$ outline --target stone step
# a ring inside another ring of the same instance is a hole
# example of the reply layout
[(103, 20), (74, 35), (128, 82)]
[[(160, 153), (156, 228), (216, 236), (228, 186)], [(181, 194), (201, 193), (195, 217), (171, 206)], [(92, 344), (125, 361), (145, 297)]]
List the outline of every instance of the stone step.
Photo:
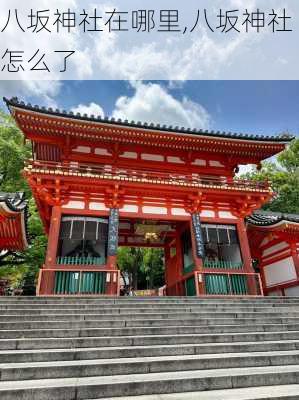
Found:
[(213, 369), (240, 368), (249, 367), (295, 365), (299, 365), (299, 350), (291, 351), (258, 352), (242, 353), (236, 353), (197, 355), (171, 356), (141, 357), (132, 358), (85, 360), (46, 362), (4, 364), (0, 364), (0, 381), (18, 380), (45, 379), (98, 376), (103, 376), (156, 373), (161, 372), (186, 371)]
[(157, 305), (167, 305), (172, 306), (176, 304), (198, 304), (216, 306), (219, 304), (227, 305), (234, 304), (247, 306), (245, 305), (273, 305), (277, 306), (292, 305), (299, 305), (299, 300), (293, 301), (279, 301), (257, 300), (245, 301), (234, 299), (218, 299), (217, 301), (201, 300), (195, 297), (189, 297), (185, 299), (173, 300), (169, 301), (161, 298), (161, 300), (148, 298), (143, 300), (138, 297), (133, 297), (132, 299), (126, 298), (122, 298), (117, 300), (101, 299), (100, 298), (91, 300), (77, 298), (77, 300), (59, 300), (61, 301), (49, 300), (45, 301), (38, 299), (18, 301), (11, 300), (9, 301), (5, 300), (5, 296), (0, 299), (0, 303), (2, 306), (13, 305), (21, 306), (22, 304), (29, 305), (54, 305), (61, 306), (66, 304), (81, 305), (81, 304), (86, 305), (132, 305), (134, 304), (146, 306)]
[(177, 296), (169, 296), (165, 297), (161, 296), (123, 296), (125, 297), (111, 296), (83, 295), (79, 297), (75, 295), (56, 295), (54, 296), (42, 296), (38, 297), (32, 296), (12, 296), (2, 297), (0, 301), (7, 302), (24, 302), (28, 301), (35, 302), (44, 302), (48, 301), (52, 302), (71, 301), (77, 302), (84, 301), (111, 302), (132, 302), (136, 301), (141, 302), (186, 302), (190, 301), (207, 302), (230, 302), (234, 301), (239, 302), (260, 302), (258, 303), (267, 302), (279, 303), (294, 302), (299, 302), (299, 297), (291, 296), (293, 297), (285, 297), (269, 296), (265, 297), (261, 296), (251, 296), (247, 297), (241, 296), (233, 296), (233, 297), (217, 295), (213, 296), (199, 296), (195, 297)]
[(268, 316), (263, 318), (212, 318), (190, 319), (186, 317), (181, 319), (171, 319), (171, 315), (166, 319), (145, 319), (117, 319), (111, 320), (105, 319), (93, 320), (85, 319), (78, 319), (70, 321), (68, 319), (64, 320), (52, 320), (50, 319), (42, 321), (0, 322), (0, 331), (5, 330), (21, 330), (62, 329), (75, 329), (115, 327), (160, 327), (183, 326), (199, 326), (203, 327), (210, 326), (225, 326), (227, 325), (244, 326), (275, 325), (283, 324), (284, 326), (291, 325), (299, 325), (299, 318), (272, 318)]
[(165, 335), (190, 334), (202, 334), (241, 333), (260, 332), (293, 331), (299, 332), (299, 324), (268, 324), (253, 324), (246, 325), (242, 324), (236, 325), (222, 325), (184, 326), (180, 325), (166, 326), (161, 326), (139, 327), (135, 326), (125, 327), (87, 328), (62, 328), (34, 329), (12, 330), (0, 330), (0, 339), (38, 338), (48, 338), (87, 337), (125, 336), (140, 335), (148, 336)]
[(0, 310), (9, 310), (13, 309), (18, 310), (30, 309), (30, 307), (38, 310), (57, 309), (98, 309), (98, 310), (105, 309), (166, 309), (170, 310), (180, 308), (193, 308), (205, 310), (228, 309), (239, 309), (248, 310), (252, 309), (259, 310), (264, 309), (268, 310), (273, 309), (279, 309), (284, 311), (289, 309), (294, 310), (299, 309), (299, 305), (295, 304), (220, 304), (208, 304), (192, 303), (158, 304), (160, 303), (150, 304), (141, 303), (127, 304), (126, 303), (120, 304), (85, 304), (84, 303), (78, 304), (66, 303), (68, 304), (6, 304), (0, 306)]
[[(288, 392), (267, 393), (265, 386), (281, 385), (291, 386), (299, 383), (299, 298), (175, 298), (127, 298), (85, 296), (84, 298), (61, 296), (38, 298), (29, 297), (19, 298), (0, 298), (0, 399), (45, 400), (58, 400), (102, 398), (121, 396), (161, 395), (160, 399), (168, 393), (184, 393), (178, 399), (187, 399), (186, 395), (195, 396), (200, 400), (202, 394), (215, 395), (242, 388), (244, 396), (251, 386), (255, 391), (247, 392), (249, 400), (259, 400), (260, 395), (267, 399), (292, 398)], [(241, 393), (237, 400), (242, 400)]]
[(41, 311), (46, 312), (51, 310), (68, 312), (70, 310), (81, 312), (85, 312), (87, 310), (102, 312), (106, 312), (110, 310), (111, 313), (134, 312), (172, 312), (188, 310), (194, 310), (198, 312), (218, 312), (222, 311), (231, 312), (238, 310), (242, 312), (290, 312), (299, 312), (299, 306), (291, 305), (263, 305), (258, 306), (254, 305), (230, 305), (232, 306), (220, 305), (215, 306), (209, 305), (203, 306), (196, 304), (187, 304), (163, 305), (159, 306), (155, 305), (148, 306), (141, 304), (138, 306), (135, 304), (131, 306), (129, 305), (93, 305), (95, 304), (87, 305), (76, 305), (69, 304), (65, 305), (37, 305), (33, 306), (27, 305), (22, 305), (18, 306), (16, 305), (0, 306), (0, 312), (9, 313), (16, 312), (16, 314), (27, 313), (33, 310), (37, 312)]
[(262, 386), (249, 388), (233, 389), (219, 390), (196, 392), (166, 394), (137, 396), (106, 398), (101, 400), (298, 400), (299, 385), (284, 385), (280, 386)]
[(226, 301), (210, 302), (194, 300), (170, 302), (164, 301), (143, 301), (135, 300), (133, 301), (120, 301), (116, 302), (98, 301), (94, 301), (90, 302), (86, 301), (76, 301), (44, 302), (35, 301), (29, 302), (12, 302), (0, 301), (0, 308), (11, 307), (29, 307), (34, 305), (36, 307), (64, 307), (68, 305), (74, 307), (139, 307), (143, 308), (148, 307), (174, 307), (178, 305), (183, 306), (192, 306), (190, 305), (206, 307), (209, 306), (211, 307), (224, 306), (228, 307), (233, 306), (273, 307), (299, 307), (299, 301), (293, 302), (263, 302), (259, 301), (253, 302)]
[(82, 304), (97, 305), (120, 305), (124, 304), (129, 305), (137, 304), (150, 305), (154, 305), (161, 304), (159, 305), (189, 304), (214, 305), (216, 306), (220, 304), (227, 305), (235, 304), (240, 305), (273, 305), (277, 306), (290, 305), (299, 305), (299, 298), (295, 301), (277, 301), (260, 299), (247, 301), (235, 299), (226, 299), (222, 298), (215, 301), (211, 301), (208, 299), (201, 299), (194, 297), (189, 297), (185, 299), (173, 300), (167, 300), (167, 298), (155, 299), (148, 298), (146, 299), (137, 297), (131, 298), (121, 298), (117, 300), (110, 300), (106, 298), (86, 299), (78, 297), (77, 299), (65, 299), (58, 301), (54, 299), (44, 300), (40, 298), (29, 300), (17, 300), (17, 298), (1, 297), (0, 301), (0, 305), (23, 305), (21, 304), (30, 305), (62, 305), (69, 304), (78, 305)]
[(274, 366), (247, 368), (214, 369), (206, 370), (165, 372), (140, 374), (120, 375), (73, 378), (63, 378), (17, 381), (6, 381), (0, 382), (0, 400), (13, 400), (17, 399), (28, 400), (52, 399), (59, 400), (78, 400), (122, 396), (145, 395), (149, 394), (189, 392), (209, 390), (240, 388), (262, 386), (284, 385), (297, 384), (299, 379), (299, 366)]
[(299, 319), (299, 312), (295, 313), (290, 312), (286, 313), (279, 313), (273, 312), (269, 313), (249, 312), (216, 312), (210, 313), (200, 312), (200, 313), (188, 311), (181, 313), (139, 313), (121, 314), (91, 313), (88, 311), (85, 313), (74, 313), (62, 314), (47, 313), (31, 315), (30, 313), (18, 315), (13, 314), (11, 315), (0, 315), (0, 322), (3, 323), (18, 323), (50, 321), (54, 323), (60, 321), (95, 321), (93, 320), (102, 321), (106, 320), (115, 321), (152, 320), (171, 320), (175, 319), (182, 320), (189, 320), (187, 319), (206, 321), (213, 319), (226, 319), (237, 320), (242, 319), (246, 320), (250, 319), (255, 320), (278, 319), (286, 321), (288, 319)]
[(148, 307), (174, 307), (178, 305), (183, 306), (191, 306), (214, 307), (223, 306), (227, 307), (236, 306), (244, 307), (248, 306), (255, 307), (299, 307), (299, 302), (259, 302), (261, 301), (252, 302), (226, 301), (210, 302), (194, 300), (184, 301), (176, 301), (169, 302), (163, 301), (141, 301), (137, 300), (131, 301), (120, 301), (116, 302), (98, 301), (86, 301), (75, 301), (45, 302), (34, 301), (30, 302), (20, 302), (22, 301), (12, 302), (0, 301), (0, 308), (11, 307), (28, 307), (32, 306), (41, 307), (63, 307), (67, 306), (78, 307), (128, 307), (139, 307), (143, 308)]
[(50, 349), (20, 350), (6, 350), (0, 351), (0, 360), (3, 363), (58, 361), (90, 360), (95, 359), (103, 359), (126, 358), (182, 355), (234, 353), (245, 353), (257, 351), (284, 351), (299, 350), (299, 341), (291, 340), (286, 340), (282, 341), (241, 342), (229, 343), (211, 343), (197, 344), (159, 345), (137, 346), (107, 347), (80, 348)]
[(14, 316), (17, 318), (28, 317), (32, 316), (35, 317), (40, 315), (53, 317), (51, 316), (70, 315), (101, 315), (105, 318), (129, 318), (136, 315), (141, 316), (155, 316), (176, 315), (180, 316), (190, 312), (196, 318), (201, 317), (208, 317), (215, 316), (220, 317), (224, 315), (228, 317), (233, 317), (240, 316), (244, 318), (247, 316), (253, 317), (256, 315), (261, 317), (265, 317), (268, 315), (281, 316), (298, 317), (299, 315), (299, 309), (289, 310), (272, 309), (270, 310), (265, 309), (256, 311), (255, 310), (231, 309), (203, 310), (199, 308), (181, 308), (172, 310), (166, 309), (153, 310), (139, 309), (93, 309), (78, 310), (72, 309), (61, 309), (57, 310), (52, 308), (48, 310), (39, 310), (35, 309), (29, 310), (15, 310), (1, 311), (1, 318), (6, 319), (4, 318)]
[(85, 336), (67, 338), (63, 337), (57, 339), (56, 337), (46, 338), (34, 338), (4, 339), (0, 340), (0, 350), (8, 350), (53, 349), (58, 348), (63, 349), (67, 348), (98, 347), (138, 346), (165, 345), (216, 343), (241, 342), (299, 340), (299, 331), (278, 331), (276, 332), (248, 332), (201, 334), (149, 335), (116, 336), (96, 337), (89, 337)]
[(206, 311), (193, 309), (167, 310), (104, 310), (92, 310), (86, 309), (86, 313), (84, 310), (56, 310), (53, 309), (49, 310), (34, 311), (30, 314), (29, 309), (24, 312), (0, 312), (0, 322), (6, 322), (13, 319), (15, 322), (28, 320), (33, 321), (31, 317), (38, 321), (38, 317), (46, 318), (50, 320), (73, 318), (79, 318), (83, 316), (88, 318), (97, 319), (104, 319), (108, 320), (115, 319), (149, 319), (153, 318), (158, 319), (165, 319), (163, 318), (173, 319), (177, 317), (179, 319), (186, 316), (189, 318), (203, 319), (212, 317), (219, 318), (261, 318), (263, 319), (268, 317), (275, 318), (299, 318), (299, 311), (262, 311), (262, 312), (247, 310), (214, 310)]

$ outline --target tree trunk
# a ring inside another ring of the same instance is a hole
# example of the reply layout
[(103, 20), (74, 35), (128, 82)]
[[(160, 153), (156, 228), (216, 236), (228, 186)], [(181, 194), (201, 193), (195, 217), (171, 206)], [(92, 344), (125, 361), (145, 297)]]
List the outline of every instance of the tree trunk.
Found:
[(138, 266), (136, 265), (134, 266), (133, 277), (133, 283), (132, 281), (133, 290), (137, 290), (138, 284)]

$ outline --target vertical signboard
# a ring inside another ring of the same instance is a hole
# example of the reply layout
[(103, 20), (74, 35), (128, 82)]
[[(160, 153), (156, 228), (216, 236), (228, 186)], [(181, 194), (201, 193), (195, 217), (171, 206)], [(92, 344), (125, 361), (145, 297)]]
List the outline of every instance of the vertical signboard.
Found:
[(119, 220), (119, 210), (115, 208), (114, 209), (110, 209), (109, 223), (108, 236), (108, 256), (113, 256), (117, 255), (118, 241)]
[(199, 213), (195, 213), (191, 215), (192, 219), (192, 223), (193, 231), (195, 239), (196, 250), (196, 254), (198, 258), (204, 259), (205, 255), (204, 245), (200, 218)]

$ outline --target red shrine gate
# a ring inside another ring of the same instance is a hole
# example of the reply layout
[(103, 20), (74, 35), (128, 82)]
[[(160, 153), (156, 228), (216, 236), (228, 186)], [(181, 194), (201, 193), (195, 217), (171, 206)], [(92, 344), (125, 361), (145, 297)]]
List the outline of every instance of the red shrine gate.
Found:
[(244, 218), (271, 198), (272, 192), (269, 183), (233, 180), (239, 164), (259, 164), (262, 160), (282, 151), (290, 137), (264, 137), (197, 131), (186, 129), (119, 121), (69, 114), (20, 103), (15, 99), (5, 101), (26, 139), (32, 142), (34, 158), (26, 163), (24, 173), (31, 187), (49, 239), (45, 262), (40, 271), (38, 289), (39, 295), (84, 294), (119, 295), (119, 272), (117, 268), (117, 245), (138, 246), (150, 245), (165, 248), (165, 276), (167, 295), (262, 295), (259, 275), (253, 269)]

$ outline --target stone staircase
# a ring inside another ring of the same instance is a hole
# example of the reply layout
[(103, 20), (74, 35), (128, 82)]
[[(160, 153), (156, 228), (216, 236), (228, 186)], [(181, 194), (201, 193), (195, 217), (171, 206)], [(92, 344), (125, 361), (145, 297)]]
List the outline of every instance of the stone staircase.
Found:
[(61, 297), (33, 298), (1, 297), (0, 302), (0, 400), (49, 400), (114, 399), (118, 397), (143, 400), (223, 400), (299, 399), (299, 298), (176, 298), (131, 298)]

